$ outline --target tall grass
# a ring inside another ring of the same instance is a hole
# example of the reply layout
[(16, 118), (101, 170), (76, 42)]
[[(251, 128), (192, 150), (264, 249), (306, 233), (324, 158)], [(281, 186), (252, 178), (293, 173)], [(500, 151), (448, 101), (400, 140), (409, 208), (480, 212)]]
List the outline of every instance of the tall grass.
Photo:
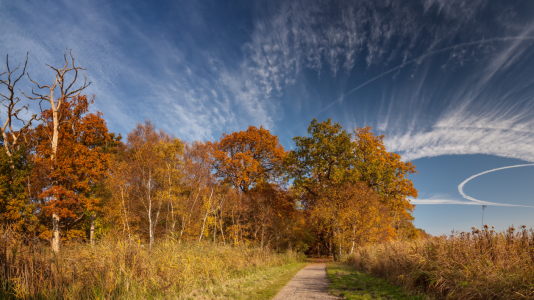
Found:
[(454, 233), (449, 236), (436, 237), (426, 240), (421, 240), (410, 242), (391, 242), (383, 244), (366, 246), (359, 249), (347, 258), (348, 263), (361, 270), (386, 278), (392, 283), (401, 284), (409, 289), (427, 292), (438, 298), (457, 299), (534, 299), (534, 231), (521, 226), (517, 232), (513, 226), (503, 232), (495, 232), (486, 225), (484, 229), (475, 229), (469, 233)]
[(61, 253), (56, 256), (46, 247), (31, 244), (10, 230), (0, 229), (0, 298), (45, 299), (83, 299), (90, 298), (113, 299), (182, 298), (193, 290), (233, 278), (241, 277), (259, 270), (290, 263), (296, 260), (295, 253), (278, 254), (273, 252), (242, 246), (226, 246), (210, 244), (179, 244), (171, 239), (159, 241), (150, 249), (138, 243), (132, 243), (109, 237), (92, 246), (85, 244), (72, 245), (63, 248)]

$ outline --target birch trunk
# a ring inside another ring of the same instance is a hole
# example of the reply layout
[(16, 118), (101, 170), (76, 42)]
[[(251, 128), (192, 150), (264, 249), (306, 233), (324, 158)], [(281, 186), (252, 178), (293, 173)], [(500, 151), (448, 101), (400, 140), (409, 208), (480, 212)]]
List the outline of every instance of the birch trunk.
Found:
[(91, 214), (91, 218), (90, 233), (90, 244), (93, 245), (94, 245), (94, 240), (95, 224), (96, 214), (92, 213), (94, 214)]
[[(52, 166), (51, 168), (54, 172), (54, 165), (57, 151), (58, 147), (59, 129), (59, 122), (58, 109), (61, 102), (60, 101), (56, 107), (54, 100), (50, 101), (52, 107), (53, 113), (53, 132), (52, 141), (51, 148), (52, 146), (51, 160)], [(51, 243), (52, 251), (59, 254), (60, 248), (60, 228), (59, 226), (60, 218), (58, 214), (54, 212), (52, 216), (53, 220), (53, 228), (52, 239)], [(53, 92), (51, 96), (53, 100)], [(56, 201), (59, 199), (55, 199)]]
[[(203, 236), (203, 234), (205, 227), (205, 223), (208, 215), (214, 211), (209, 211), (209, 209), (208, 209), (205, 214), (202, 227), (201, 232), (199, 239), (199, 243), (200, 242)], [(211, 199), (213, 194), (213, 190), (212, 188), (211, 193), (208, 202), (211, 203)]]
[(152, 212), (152, 207), (151, 188), (151, 171), (149, 171), (149, 178), (147, 184), (147, 188), (148, 188), (147, 192), (148, 208), (147, 215), (148, 213), (149, 225), (149, 230), (150, 248), (151, 248), (153, 244), (154, 239), (153, 232)]
[(52, 217), (53, 221), (53, 234), (51, 244), (52, 251), (57, 254), (58, 252), (59, 254), (60, 246), (60, 233), (59, 226), (60, 218), (57, 213), (53, 213)]

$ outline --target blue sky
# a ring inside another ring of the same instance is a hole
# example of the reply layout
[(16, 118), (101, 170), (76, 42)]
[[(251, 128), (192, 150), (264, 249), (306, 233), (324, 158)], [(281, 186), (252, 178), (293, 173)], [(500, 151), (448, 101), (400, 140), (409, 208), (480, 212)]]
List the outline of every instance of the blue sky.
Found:
[[(44, 64), (59, 66), (65, 49), (70, 49), (92, 83), (86, 92), (97, 96), (94, 109), (102, 111), (111, 131), (127, 134), (140, 120), (151, 119), (159, 127), (187, 141), (218, 139), (222, 132), (245, 130), (248, 125), (262, 125), (278, 135), (285, 148), (291, 149), (293, 136), (304, 135), (312, 118), (323, 120), (330, 118), (348, 130), (358, 126), (372, 125), (376, 134), (384, 134), (387, 149), (398, 153), (416, 165), (419, 173), (412, 178), (420, 196), (416, 199), (415, 224), (433, 234), (449, 233), (452, 229), (465, 230), (481, 224), (482, 204), (487, 204), (484, 221), (502, 230), (512, 224), (534, 227), (534, 183), (534, 141), (534, 1), (432, 0), (400, 1), (16, 1), (0, 0), (0, 55), (9, 54), (11, 63), (20, 62), (29, 50), (29, 73), (40, 82), (51, 81), (53, 74)], [(516, 165), (524, 166), (497, 170), (464, 181), (481, 172)], [(22, 83), (19, 87), (29, 91), (30, 84)]]

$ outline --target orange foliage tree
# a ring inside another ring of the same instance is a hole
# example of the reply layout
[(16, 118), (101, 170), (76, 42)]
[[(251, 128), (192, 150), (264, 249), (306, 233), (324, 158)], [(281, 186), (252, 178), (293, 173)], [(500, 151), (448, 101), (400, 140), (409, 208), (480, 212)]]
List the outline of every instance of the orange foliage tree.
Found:
[(367, 126), (366, 127), (354, 129), (354, 142), (357, 149), (357, 168), (359, 172), (361, 181), (365, 182), (380, 195), (382, 203), (386, 205), (391, 211), (393, 220), (398, 233), (405, 236), (410, 235), (416, 235), (417, 232), (411, 222), (413, 219), (412, 213), (415, 206), (409, 202), (408, 197), (417, 197), (417, 192), (408, 176), (411, 174), (417, 173), (414, 165), (410, 162), (403, 162), (400, 155), (387, 151), (383, 141), (384, 135), (375, 136), (371, 127)]
[(234, 132), (228, 135), (223, 133), (221, 140), (212, 144), (212, 153), (214, 160), (214, 166), (217, 176), (221, 178), (226, 182), (231, 184), (245, 193), (253, 186), (261, 182), (266, 182), (275, 179), (282, 174), (282, 166), (285, 153), (284, 149), (280, 143), (277, 136), (272, 135), (267, 129), (250, 126), (246, 131)]
[[(86, 70), (75, 65), (74, 58), (70, 52), (71, 63), (67, 58), (67, 50), (64, 55), (65, 65), (61, 68), (49, 66), (54, 72), (54, 79), (52, 84), (46, 85), (41, 85), (32, 79), (28, 73), (28, 78), (37, 86), (38, 90), (44, 90), (48, 92), (47, 94), (36, 93), (32, 87), (31, 95), (22, 92), (27, 98), (39, 101), (39, 106), (42, 112), (42, 106), (43, 102), (51, 106), (48, 110), (48, 119), (45, 121), (49, 128), (48, 134), (49, 138), (48, 142), (51, 149), (49, 153), (49, 157), (51, 161), (50, 167), (54, 168), (58, 150), (60, 137), (60, 132), (65, 126), (62, 121), (62, 108), (65, 103), (80, 95), (81, 91), (92, 84), (87, 82), (87, 78), (83, 75), (85, 79), (83, 84), (79, 86), (74, 86), (78, 79), (79, 72)], [(61, 217), (58, 212), (54, 210), (51, 215), (52, 219), (52, 235), (51, 244), (53, 252), (59, 252), (60, 238), (60, 222)]]
[[(50, 138), (54, 129), (53, 119), (54, 115), (52, 109), (43, 111), (41, 117), (44, 122), (36, 127), (32, 136), (34, 148), (32, 150), (35, 167), (32, 186), (36, 189), (35, 197), (39, 204), (42, 224), (49, 224), (50, 216), (55, 213), (58, 217), (59, 227), (65, 231), (65, 238), (85, 237), (84, 230), (74, 227), (88, 217), (94, 222), (95, 214), (100, 210), (99, 205), (100, 200), (95, 194), (95, 185), (104, 178), (109, 167), (110, 155), (105, 149), (113, 141), (100, 112), (94, 113), (89, 113), (89, 105), (95, 101), (84, 96), (78, 96), (70, 100), (64, 101), (58, 111), (58, 120), (61, 125), (58, 135), (58, 146), (55, 152), (51, 146)], [(42, 236), (48, 238), (51, 234), (50, 230), (44, 230)]]

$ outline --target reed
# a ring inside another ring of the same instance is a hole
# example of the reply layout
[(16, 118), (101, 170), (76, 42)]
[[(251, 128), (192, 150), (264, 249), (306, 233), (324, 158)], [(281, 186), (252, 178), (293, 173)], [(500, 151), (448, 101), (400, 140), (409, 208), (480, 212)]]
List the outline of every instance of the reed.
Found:
[(406, 241), (395, 241), (382, 244), (362, 247), (346, 258), (346, 262), (360, 270), (383, 277), (396, 284), (400, 284), (411, 290), (422, 291), (437, 298), (458, 299), (534, 299), (534, 231), (523, 226), (516, 230), (513, 226), (502, 232), (497, 232), (485, 225), (483, 229), (472, 228), (472, 232), (455, 232), (448, 236), (434, 237), (426, 240)]
[(146, 246), (112, 237), (107, 237), (91, 246), (87, 244), (75, 244), (64, 247), (59, 255), (54, 255), (48, 247), (31, 241), (6, 228), (0, 228), (0, 298), (33, 299), (133, 299), (162, 298), (180, 299), (194, 290), (273, 267), (288, 264), (296, 261), (296, 253), (279, 254), (272, 251), (242, 246), (227, 246), (210, 243), (180, 244), (172, 239), (160, 240), (150, 249)]

